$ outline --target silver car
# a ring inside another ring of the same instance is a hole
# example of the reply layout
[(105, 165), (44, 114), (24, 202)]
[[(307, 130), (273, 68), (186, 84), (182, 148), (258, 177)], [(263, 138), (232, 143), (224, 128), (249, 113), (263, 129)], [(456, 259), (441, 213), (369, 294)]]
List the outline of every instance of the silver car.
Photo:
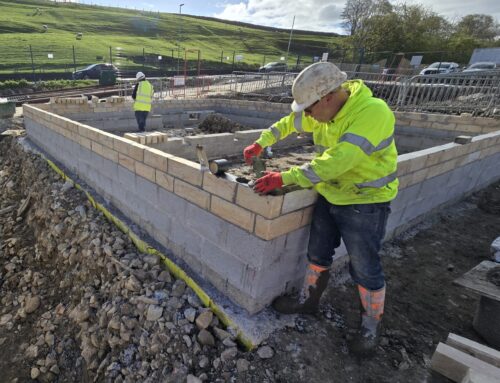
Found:
[(487, 71), (494, 70), (498, 68), (500, 68), (496, 63), (492, 62), (477, 62), (475, 63), (470, 65), (470, 66), (463, 70), (463, 72), (472, 72)]
[(422, 70), (419, 75), (445, 74), (456, 72), (459, 70), (459, 64), (454, 62), (435, 62), (430, 65)]

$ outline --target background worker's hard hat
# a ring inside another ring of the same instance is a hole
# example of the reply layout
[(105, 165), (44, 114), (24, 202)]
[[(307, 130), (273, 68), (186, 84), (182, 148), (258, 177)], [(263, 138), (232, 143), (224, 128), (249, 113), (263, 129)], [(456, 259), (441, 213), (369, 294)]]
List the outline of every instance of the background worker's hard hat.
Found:
[(138, 72), (136, 75), (136, 80), (144, 79), (146, 77), (144, 73), (142, 72)]
[(300, 112), (340, 86), (347, 78), (347, 74), (341, 71), (338, 67), (331, 63), (327, 62), (320, 62), (311, 65), (302, 70), (294, 81), (292, 87), (292, 93), (294, 100), (291, 107), (293, 112)]

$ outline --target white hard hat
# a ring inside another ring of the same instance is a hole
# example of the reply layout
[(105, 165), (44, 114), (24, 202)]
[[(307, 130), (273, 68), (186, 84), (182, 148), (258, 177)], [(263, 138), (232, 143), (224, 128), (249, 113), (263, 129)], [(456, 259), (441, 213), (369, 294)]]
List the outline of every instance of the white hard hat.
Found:
[(138, 80), (142, 79), (146, 77), (144, 73), (142, 72), (137, 72), (136, 76), (136, 80)]
[(293, 82), (292, 89), (292, 93), (294, 100), (291, 106), (293, 112), (300, 112), (302, 111), (326, 95), (340, 86), (347, 78), (347, 74), (341, 71), (338, 67), (331, 63), (327, 62), (319, 62), (311, 65), (302, 70)]

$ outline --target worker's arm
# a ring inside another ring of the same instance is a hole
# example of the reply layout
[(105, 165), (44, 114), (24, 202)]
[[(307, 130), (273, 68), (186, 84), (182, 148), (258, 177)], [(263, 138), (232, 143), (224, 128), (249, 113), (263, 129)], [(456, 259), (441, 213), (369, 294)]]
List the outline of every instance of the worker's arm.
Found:
[(256, 143), (263, 147), (271, 146), (278, 141), (283, 139), (292, 133), (311, 132), (316, 121), (310, 117), (305, 116), (305, 113), (297, 113), (293, 112), (287, 116), (284, 117), (262, 132)]
[(308, 163), (299, 167), (294, 167), (287, 171), (281, 173), (284, 185), (295, 184), (305, 187), (310, 187), (320, 182), (334, 180), (366, 159), (377, 149), (391, 142), (394, 129), (394, 115), (385, 105), (378, 103), (372, 103), (357, 115), (347, 130), (340, 138), (338, 143), (328, 149), (320, 156)]
[(132, 97), (135, 101), (137, 93), (137, 92), (139, 84), (140, 83), (137, 83), (134, 88), (132, 95)]

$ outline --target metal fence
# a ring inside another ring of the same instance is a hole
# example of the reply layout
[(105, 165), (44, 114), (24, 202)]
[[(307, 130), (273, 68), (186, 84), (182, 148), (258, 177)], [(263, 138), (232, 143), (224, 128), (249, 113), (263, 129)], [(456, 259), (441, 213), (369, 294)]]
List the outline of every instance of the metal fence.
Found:
[[(411, 75), (396, 73), (392, 74), (369, 72), (347, 71), (349, 79), (362, 79), (370, 88), (375, 96), (385, 100), (393, 110), (443, 113), (452, 114), (468, 113), (484, 116), (500, 116), (500, 71), (473, 73), (458, 73), (446, 75)], [(150, 79), (155, 89), (155, 99), (160, 100), (176, 98), (197, 98), (209, 96), (238, 97), (249, 97), (253, 96), (263, 99), (275, 101), (291, 101), (291, 87), (297, 73), (271, 73), (235, 72), (230, 75), (204, 76), (177, 76), (170, 78), (158, 78)], [(133, 84), (128, 81), (122, 81), (120, 93), (125, 96), (132, 94)]]

